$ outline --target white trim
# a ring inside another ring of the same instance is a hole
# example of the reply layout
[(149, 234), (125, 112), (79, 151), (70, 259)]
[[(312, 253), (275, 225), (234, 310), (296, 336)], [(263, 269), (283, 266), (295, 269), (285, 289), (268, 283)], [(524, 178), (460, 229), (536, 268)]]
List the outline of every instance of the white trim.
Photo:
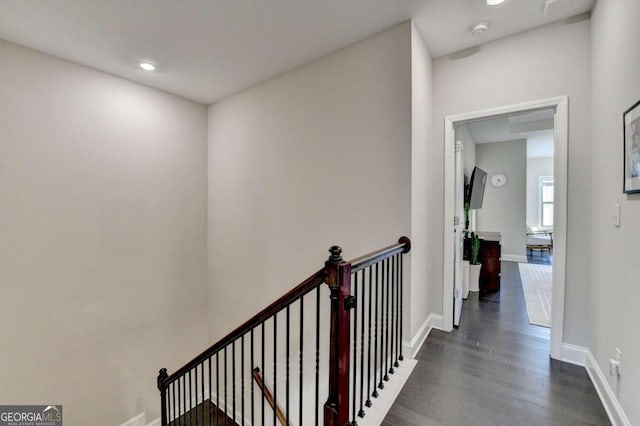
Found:
[(604, 375), (590, 350), (586, 349), (587, 353), (586, 365), (586, 369), (605, 409), (613, 426), (631, 426), (631, 424)]
[(143, 410), (143, 412), (121, 424), (118, 426), (144, 426), (145, 424), (145, 413)]
[[(146, 419), (146, 412), (142, 412), (133, 418), (130, 419), (124, 423), (123, 423), (118, 426), (136, 426), (140, 425), (144, 426)], [(159, 417), (151, 422), (146, 424), (146, 426), (161, 426), (161, 418)]]
[(502, 254), (501, 256), (501, 260), (504, 261), (509, 261), (521, 263), (528, 263), (528, 261), (527, 256), (520, 255), (506, 254)]
[(390, 410), (397, 397), (409, 378), (418, 361), (414, 359), (405, 359), (396, 369), (392, 380), (385, 383), (385, 388), (379, 392), (379, 396), (371, 407), (367, 408), (366, 415), (363, 419), (358, 418), (358, 425), (363, 426), (376, 426), (381, 425), (384, 419)]
[(565, 295), (566, 275), (566, 243), (568, 188), (568, 134), (569, 130), (568, 125), (569, 118), (568, 113), (568, 97), (559, 98), (554, 117), (554, 256), (552, 276), (553, 280), (551, 321), (552, 325), (550, 336), (551, 343), (550, 348), (550, 356), (557, 359), (561, 356), (564, 328)]
[(442, 330), (443, 328), (443, 319), (442, 315), (438, 314), (432, 314), (434, 313), (430, 314), (431, 324), (431, 328), (433, 329), (437, 329)]
[(433, 328), (442, 329), (442, 315), (432, 313), (426, 319), (410, 341), (403, 341), (403, 350), (412, 360), (416, 356)]
[(581, 366), (585, 368), (591, 380), (607, 414), (613, 426), (630, 426), (631, 424), (618, 401), (602, 370), (589, 349), (584, 347), (564, 343), (562, 346), (562, 361)]
[(455, 214), (455, 196), (454, 192), (455, 178), (455, 141), (454, 118), (447, 116), (445, 119), (445, 126), (444, 133), (445, 137), (444, 156), (444, 242), (443, 246), (444, 268), (443, 277), (444, 281), (443, 288), (443, 331), (453, 331), (453, 326), (454, 256), (454, 248), (455, 236), (453, 235), (454, 225), (453, 218)]
[(585, 367), (589, 350), (583, 347), (565, 343), (562, 346), (562, 361), (572, 364)]
[(554, 176), (555, 180), (554, 195), (554, 266), (553, 271), (552, 322), (550, 344), (550, 356), (556, 359), (562, 359), (562, 345), (563, 341), (566, 257), (567, 192), (568, 166), (568, 96), (558, 97), (449, 116), (445, 117), (444, 166), (444, 238), (443, 249), (444, 253), (443, 314), (443, 329), (450, 332), (453, 328), (453, 236), (454, 196), (453, 192), (454, 178), (454, 125), (474, 120), (545, 108), (554, 108)]

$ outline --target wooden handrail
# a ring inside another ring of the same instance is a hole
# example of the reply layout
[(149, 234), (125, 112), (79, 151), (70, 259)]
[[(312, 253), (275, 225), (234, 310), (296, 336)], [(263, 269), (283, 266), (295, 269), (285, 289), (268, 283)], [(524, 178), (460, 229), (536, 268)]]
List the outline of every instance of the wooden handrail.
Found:
[(411, 245), (409, 238), (404, 236), (399, 239), (398, 243), (381, 249), (359, 257), (346, 262), (351, 264), (351, 272), (354, 273), (378, 262), (400, 252), (407, 253), (410, 251)]
[(276, 401), (267, 385), (265, 384), (259, 367), (255, 367), (252, 371), (252, 376), (257, 385), (259, 390), (263, 392), (265, 398), (271, 407), (276, 412), (276, 416), (280, 422), (282, 426), (288, 426), (286, 417), (284, 413)]
[(175, 372), (162, 380), (162, 385), (167, 386), (196, 366), (206, 360), (217, 352), (237, 339), (291, 304), (323, 283), (326, 278), (326, 274), (325, 269), (321, 269), (274, 302), (269, 305), (207, 349), (193, 359)]

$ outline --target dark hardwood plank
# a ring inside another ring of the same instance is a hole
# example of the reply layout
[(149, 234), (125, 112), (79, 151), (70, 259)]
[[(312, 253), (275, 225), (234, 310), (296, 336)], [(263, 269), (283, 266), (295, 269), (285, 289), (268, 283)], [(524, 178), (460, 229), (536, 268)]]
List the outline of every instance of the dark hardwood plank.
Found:
[(529, 324), (517, 264), (503, 261), (501, 291), (495, 294), (479, 295), (473, 292), (464, 303), (460, 328), (450, 333), (433, 330), (417, 356), (418, 364), (382, 424), (388, 426), (525, 425), (610, 425), (607, 415), (584, 368), (549, 359), (549, 329)]

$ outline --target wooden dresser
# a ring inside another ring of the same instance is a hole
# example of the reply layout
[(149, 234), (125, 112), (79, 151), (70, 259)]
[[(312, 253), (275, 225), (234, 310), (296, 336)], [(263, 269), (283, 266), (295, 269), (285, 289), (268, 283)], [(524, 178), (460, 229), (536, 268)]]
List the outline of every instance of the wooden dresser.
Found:
[(500, 281), (501, 265), (500, 261), (501, 255), (501, 234), (493, 232), (477, 232), (480, 239), (480, 243), (479, 260), (482, 265), (479, 282), (479, 287), (481, 292), (496, 292), (500, 290)]

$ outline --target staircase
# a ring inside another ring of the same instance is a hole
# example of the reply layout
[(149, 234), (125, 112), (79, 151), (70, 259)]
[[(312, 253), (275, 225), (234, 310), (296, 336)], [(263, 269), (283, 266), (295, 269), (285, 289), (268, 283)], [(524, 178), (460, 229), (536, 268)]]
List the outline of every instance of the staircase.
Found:
[(403, 236), (397, 243), (349, 261), (343, 261), (341, 247), (330, 247), (330, 256), (323, 267), (172, 374), (161, 368), (157, 381), (161, 396), (161, 425), (235, 425), (300, 426), (305, 425), (356, 426), (383, 391), (402, 361), (403, 309), (403, 256), (410, 251), (410, 240)]
[(236, 423), (223, 412), (217, 409), (216, 405), (212, 403), (209, 399), (207, 399), (195, 407), (183, 413), (177, 419), (173, 420), (168, 424), (171, 426), (185, 426), (190, 425), (213, 426), (240, 426)]

